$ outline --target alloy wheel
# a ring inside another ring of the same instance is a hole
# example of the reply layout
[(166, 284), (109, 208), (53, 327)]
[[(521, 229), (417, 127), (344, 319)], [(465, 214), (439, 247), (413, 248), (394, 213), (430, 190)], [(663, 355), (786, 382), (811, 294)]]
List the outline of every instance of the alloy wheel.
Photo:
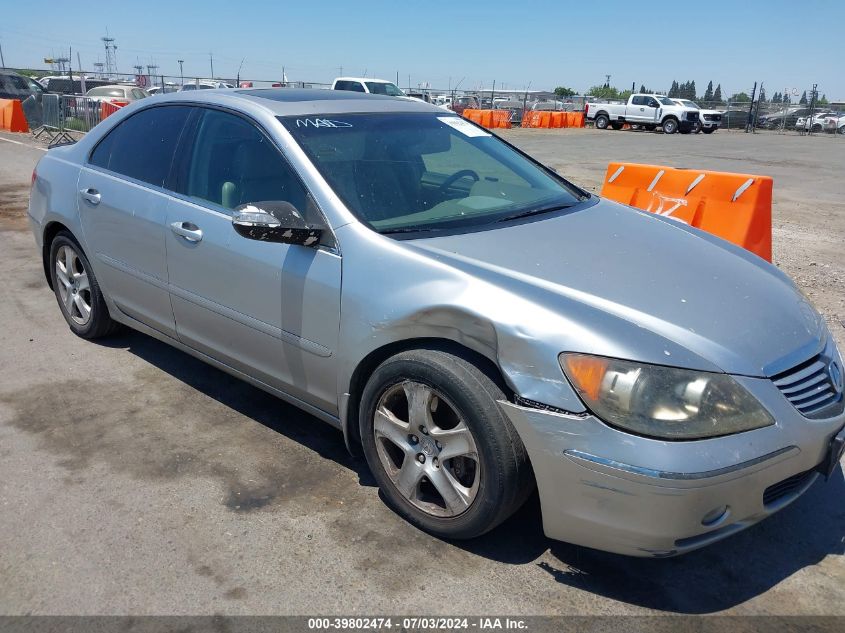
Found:
[(79, 254), (70, 246), (64, 245), (56, 251), (55, 266), (58, 289), (63, 308), (71, 319), (80, 326), (84, 326), (90, 321), (92, 314), (92, 298), (89, 278)]
[(449, 518), (457, 516), (468, 510), (478, 494), (481, 471), (478, 451), (472, 433), (454, 406), (436, 389), (420, 382), (404, 381), (389, 388), (383, 393), (376, 408), (373, 429), (378, 457), (385, 472), (402, 496), (417, 508), (433, 516)]

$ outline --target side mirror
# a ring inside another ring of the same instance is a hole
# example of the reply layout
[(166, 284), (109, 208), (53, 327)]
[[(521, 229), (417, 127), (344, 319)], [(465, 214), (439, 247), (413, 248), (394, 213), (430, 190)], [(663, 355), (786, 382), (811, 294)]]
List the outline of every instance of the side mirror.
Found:
[(305, 246), (314, 246), (319, 244), (322, 234), (322, 230), (308, 224), (296, 208), (290, 203), (283, 201), (267, 201), (243, 205), (234, 209), (232, 219), (233, 227), (238, 234), (246, 238), (261, 241), (275, 242)]

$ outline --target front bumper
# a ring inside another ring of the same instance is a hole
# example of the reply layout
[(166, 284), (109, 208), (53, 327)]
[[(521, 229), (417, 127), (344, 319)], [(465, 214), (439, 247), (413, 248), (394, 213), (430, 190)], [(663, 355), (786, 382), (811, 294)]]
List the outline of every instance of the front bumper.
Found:
[(680, 554), (708, 545), (750, 526), (793, 502), (820, 476), (815, 469), (827, 459), (832, 439), (845, 427), (845, 413), (826, 420), (810, 420), (800, 415), (768, 379), (736, 378), (773, 413), (777, 422), (773, 426), (725, 437), (686, 442), (669, 442), (636, 436), (612, 428), (590, 415), (582, 416), (556, 413), (506, 402), (499, 403), (516, 428), (531, 457), (541, 501), (544, 531), (550, 538), (624, 555), (659, 557)]

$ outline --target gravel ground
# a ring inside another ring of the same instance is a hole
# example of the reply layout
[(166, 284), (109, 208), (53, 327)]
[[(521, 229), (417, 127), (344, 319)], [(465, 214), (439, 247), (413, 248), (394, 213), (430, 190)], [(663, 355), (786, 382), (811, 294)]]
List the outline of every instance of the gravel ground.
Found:
[[(662, 560), (629, 559), (550, 541), (541, 535), (536, 499), (494, 532), (470, 543), (445, 543), (417, 531), (385, 508), (363, 463), (347, 455), (338, 432), (269, 396), (142, 335), (127, 333), (99, 344), (71, 336), (44, 281), (40, 263), (23, 218), (32, 167), (43, 152), (28, 146), (28, 137), (0, 134), (0, 264), (6, 286), (0, 319), (0, 614), (350, 614), (354, 613), (463, 614), (845, 614), (845, 482), (840, 471), (779, 514), (730, 539), (684, 557)], [(843, 344), (845, 209), (845, 145), (832, 140), (722, 133), (697, 137), (619, 132), (514, 130), (506, 137), (584, 186), (598, 189), (608, 160), (616, 159), (767, 174), (775, 176), (775, 260), (811, 295)]]

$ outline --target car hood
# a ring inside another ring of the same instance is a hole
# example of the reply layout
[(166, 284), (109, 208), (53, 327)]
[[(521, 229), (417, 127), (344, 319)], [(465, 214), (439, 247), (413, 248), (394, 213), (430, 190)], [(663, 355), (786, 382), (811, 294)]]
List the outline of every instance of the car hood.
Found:
[[(582, 319), (599, 311), (603, 337), (618, 340), (620, 349), (632, 350), (631, 341), (641, 338), (643, 328), (667, 342), (667, 349), (685, 349), (693, 354), (661, 358), (661, 364), (717, 369), (736, 375), (770, 376), (808, 358), (821, 348), (826, 334), (822, 318), (784, 274), (757, 256), (685, 224), (596, 198), (575, 210), (487, 230), (404, 242), (409, 247), (517, 295), (529, 295), (569, 319)], [(654, 357), (630, 359), (654, 362)]]

